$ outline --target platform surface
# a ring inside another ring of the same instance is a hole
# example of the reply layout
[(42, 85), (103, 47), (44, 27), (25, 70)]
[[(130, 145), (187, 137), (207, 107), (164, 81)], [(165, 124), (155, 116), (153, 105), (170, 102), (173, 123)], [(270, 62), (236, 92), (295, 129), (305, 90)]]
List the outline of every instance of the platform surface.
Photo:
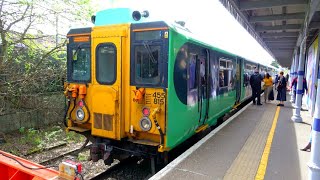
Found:
[[(294, 110), (290, 102), (286, 102), (284, 107), (277, 107), (275, 101), (269, 103), (265, 103), (261, 106), (252, 105), (248, 105), (246, 109), (216, 132), (212, 132), (205, 138), (196, 144), (187, 151), (150, 179), (172, 179), (176, 180), (181, 179), (211, 180), (230, 179), (239, 180), (262, 179), (272, 180), (277, 179), (303, 180), (308, 178), (308, 168), (307, 164), (310, 156), (310, 152), (299, 151), (308, 143), (311, 130), (310, 125), (312, 119), (307, 111), (301, 111), (301, 115), (303, 119), (304, 123), (294, 123), (291, 119)], [(288, 95), (287, 100), (291, 99)]]

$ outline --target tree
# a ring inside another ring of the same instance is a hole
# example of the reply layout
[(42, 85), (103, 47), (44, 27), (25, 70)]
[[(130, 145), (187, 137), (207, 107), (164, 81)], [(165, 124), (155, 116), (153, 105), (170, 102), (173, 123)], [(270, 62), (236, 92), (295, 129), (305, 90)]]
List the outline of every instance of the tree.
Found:
[[(36, 93), (43, 93), (62, 89), (62, 84), (60, 81), (65, 77), (66, 51), (66, 40), (65, 35), (58, 42), (59, 28), (69, 28), (69, 24), (76, 21), (84, 24), (90, 20), (90, 16), (94, 10), (88, 0), (0, 0), (0, 64), (0, 101), (5, 100), (10, 102), (18, 108), (20, 107), (19, 99), (22, 95)], [(56, 35), (47, 35), (44, 31), (48, 29), (56, 29)], [(4, 108), (0, 105), (0, 114), (4, 112)]]

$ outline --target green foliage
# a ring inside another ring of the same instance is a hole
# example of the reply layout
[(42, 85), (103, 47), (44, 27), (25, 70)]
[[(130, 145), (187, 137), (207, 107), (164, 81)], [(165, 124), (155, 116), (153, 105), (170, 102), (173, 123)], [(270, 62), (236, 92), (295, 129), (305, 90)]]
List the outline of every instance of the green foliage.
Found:
[(64, 131), (61, 129), (57, 129), (59, 130), (54, 130), (50, 132), (45, 132), (45, 136), (48, 141), (52, 139), (56, 139), (59, 135), (62, 135), (60, 134)]
[(73, 142), (79, 140), (79, 141), (83, 141), (83, 140), (82, 136), (72, 131), (71, 131), (67, 133), (66, 134), (66, 140), (69, 142)]
[(25, 144), (29, 144), (33, 146), (40, 146), (38, 145), (42, 144), (42, 140), (41, 136), (39, 132), (39, 130), (36, 130), (32, 128), (31, 128), (27, 130), (24, 135), (21, 139), (21, 143)]
[(79, 161), (87, 161), (88, 157), (87, 155), (83, 153), (79, 153), (77, 158), (78, 158)]
[(19, 131), (21, 134), (25, 133), (25, 127), (21, 127), (20, 126)]
[[(4, 113), (11, 111), (8, 107), (23, 111), (23, 104), (21, 96), (27, 94), (33, 94), (63, 91), (63, 82), (66, 76), (66, 44), (65, 37), (59, 34), (60, 39), (56, 43), (56, 36), (44, 34), (41, 28), (51, 29), (55, 29), (57, 17), (62, 23), (58, 23), (59, 28), (68, 29), (69, 25), (75, 22), (79, 22), (85, 24), (90, 21), (90, 17), (93, 13), (94, 9), (91, 4), (91, 0), (81, 0), (77, 1), (65, 0), (21, 0), (15, 1), (7, 0), (3, 0), (0, 10), (1, 15), (0, 28), (1, 41), (0, 48), (0, 94), (4, 94), (4, 99), (12, 104), (5, 107), (0, 107)], [(42, 108), (41, 104), (32, 108), (37, 109)], [(31, 29), (37, 31), (30, 31)], [(2, 77), (4, 73), (5, 77)]]
[(13, 148), (8, 152), (10, 153), (14, 155), (15, 155), (19, 156), (20, 154), (18, 149), (17, 148)]
[[(70, 143), (81, 143), (85, 140), (84, 136), (78, 134), (74, 132), (65, 133), (64, 128), (58, 125), (54, 125), (56, 126), (51, 126), (47, 128), (38, 130), (38, 129), (31, 128), (27, 129), (23, 127), (19, 129), (18, 134), (8, 134), (6, 139), (6, 143), (0, 145), (0, 149), (11, 153), (19, 156), (38, 152), (44, 150), (49, 147), (55, 146), (65, 142), (66, 141)], [(79, 158), (84, 159), (86, 155), (80, 155)]]

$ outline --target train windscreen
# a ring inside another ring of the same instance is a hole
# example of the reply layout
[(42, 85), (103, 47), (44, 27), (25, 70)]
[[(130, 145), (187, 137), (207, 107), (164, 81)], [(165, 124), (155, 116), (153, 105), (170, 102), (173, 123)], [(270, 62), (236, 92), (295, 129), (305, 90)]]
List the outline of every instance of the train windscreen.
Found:
[(166, 86), (166, 82), (164, 81), (167, 68), (166, 59), (167, 59), (165, 51), (167, 48), (167, 34), (168, 34), (167, 30), (151, 30), (148, 29), (144, 30), (139, 30), (137, 31), (133, 30), (132, 38), (131, 57), (131, 85), (141, 86), (152, 87)]
[(72, 49), (72, 58), (71, 63), (72, 61), (71, 75), (71, 80), (78, 81), (86, 81), (90, 80), (90, 48), (88, 47), (80, 47)]
[(141, 84), (141, 83), (154, 84), (158, 84), (160, 80), (159, 66), (160, 54), (161, 47), (159, 46), (153, 46), (155, 45), (149, 46), (137, 45), (134, 50), (135, 68), (135, 82)]

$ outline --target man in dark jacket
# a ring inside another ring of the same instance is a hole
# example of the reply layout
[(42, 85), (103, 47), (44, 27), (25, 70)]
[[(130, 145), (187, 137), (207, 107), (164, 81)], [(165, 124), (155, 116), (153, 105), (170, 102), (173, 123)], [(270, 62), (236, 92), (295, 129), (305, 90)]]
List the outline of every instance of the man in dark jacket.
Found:
[(256, 68), (255, 67), (254, 74), (251, 75), (250, 80), (250, 84), (252, 89), (252, 93), (253, 103), (255, 106), (256, 102), (256, 97), (257, 99), (257, 105), (262, 105), (260, 100), (261, 88), (261, 83), (263, 79), (261, 75), (259, 74), (259, 70)]

